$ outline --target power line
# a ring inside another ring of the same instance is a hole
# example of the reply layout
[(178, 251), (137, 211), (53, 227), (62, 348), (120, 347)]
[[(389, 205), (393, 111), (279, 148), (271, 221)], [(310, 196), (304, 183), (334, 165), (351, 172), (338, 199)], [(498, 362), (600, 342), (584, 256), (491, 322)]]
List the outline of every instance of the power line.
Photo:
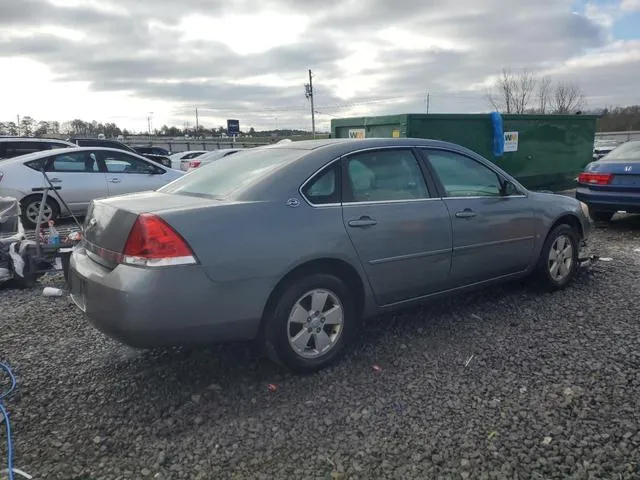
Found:
[[(380, 97), (374, 97), (357, 101), (334, 104), (322, 105), (317, 107), (325, 110), (330, 109), (339, 109), (384, 102), (388, 101), (407, 100), (411, 99), (424, 98), (424, 93), (417, 93), (398, 96)], [(244, 106), (226, 107), (199, 107), (201, 110), (219, 112), (235, 112), (241, 110), (256, 112), (263, 112), (302, 111), (307, 109), (307, 106), (293, 105), (286, 105), (279, 107), (271, 107), (257, 108), (245, 105)], [(433, 98), (447, 98), (477, 100), (483, 100), (483, 94), (474, 95), (470, 95), (443, 92), (439, 93), (429, 92), (428, 97), (429, 101)]]

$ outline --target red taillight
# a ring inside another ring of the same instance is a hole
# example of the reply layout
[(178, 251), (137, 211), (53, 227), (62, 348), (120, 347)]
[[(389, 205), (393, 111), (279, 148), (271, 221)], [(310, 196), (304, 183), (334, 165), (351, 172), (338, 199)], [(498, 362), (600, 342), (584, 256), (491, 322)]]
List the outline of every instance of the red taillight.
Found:
[(190, 161), (189, 164), (189, 168), (196, 168), (200, 166), (201, 165), (201, 161)]
[(131, 230), (123, 251), (122, 263), (143, 266), (162, 266), (195, 264), (196, 262), (193, 252), (182, 237), (162, 219), (152, 214), (140, 214), (136, 220)]
[(584, 172), (579, 175), (578, 179), (578, 183), (584, 184), (603, 185), (609, 185), (613, 178), (613, 174), (607, 173), (592, 173)]

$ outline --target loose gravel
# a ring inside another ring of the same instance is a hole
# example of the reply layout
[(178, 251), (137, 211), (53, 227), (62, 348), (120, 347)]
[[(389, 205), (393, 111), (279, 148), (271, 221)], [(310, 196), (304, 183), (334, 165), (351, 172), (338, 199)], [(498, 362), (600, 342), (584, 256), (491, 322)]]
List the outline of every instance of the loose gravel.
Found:
[[(10, 362), (18, 379), (18, 389), (7, 401), (13, 422), (16, 465), (38, 479), (82, 480), (151, 478), (156, 479), (525, 479), (640, 479), (640, 319), (638, 297), (640, 270), (640, 217), (626, 217), (595, 231), (591, 244), (600, 255), (611, 259), (581, 273), (572, 287), (550, 295), (521, 283), (490, 289), (371, 321), (341, 364), (311, 376), (295, 376), (280, 371), (245, 345), (139, 351), (125, 348), (92, 329), (67, 298), (41, 297), (41, 289), (28, 291), (0, 290), (0, 360)], [(44, 284), (63, 285), (60, 277), (44, 278)], [(0, 460), (5, 459), (4, 434), (0, 433)]]

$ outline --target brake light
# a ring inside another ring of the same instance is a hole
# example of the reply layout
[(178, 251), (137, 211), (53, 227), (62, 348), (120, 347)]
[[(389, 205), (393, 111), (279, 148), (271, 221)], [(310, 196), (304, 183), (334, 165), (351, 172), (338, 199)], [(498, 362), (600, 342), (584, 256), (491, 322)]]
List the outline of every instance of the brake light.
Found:
[(613, 174), (607, 173), (592, 173), (584, 172), (579, 175), (578, 179), (578, 183), (584, 184), (601, 185), (606, 185), (610, 184), (613, 178)]
[(122, 263), (139, 266), (146, 266), (150, 267), (197, 264), (197, 262), (192, 251), (184, 239), (162, 219), (152, 214), (140, 214), (136, 220), (130, 232), (123, 251)]
[(196, 168), (200, 166), (201, 165), (201, 161), (190, 161), (189, 164), (189, 168)]

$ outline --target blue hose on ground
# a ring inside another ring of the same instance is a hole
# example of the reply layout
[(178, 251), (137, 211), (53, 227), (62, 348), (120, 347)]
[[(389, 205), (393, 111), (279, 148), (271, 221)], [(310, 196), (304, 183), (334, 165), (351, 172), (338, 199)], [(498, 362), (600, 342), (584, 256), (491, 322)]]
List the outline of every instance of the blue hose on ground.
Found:
[(10, 395), (15, 388), (16, 384), (16, 380), (9, 366), (3, 363), (0, 363), (0, 370), (4, 370), (10, 378), (10, 387), (5, 391), (0, 393), (0, 413), (2, 414), (6, 427), (7, 438), (8, 476), (9, 480), (14, 480), (13, 457), (10, 422), (8, 414), (4, 406), (3, 401), (8, 395)]

